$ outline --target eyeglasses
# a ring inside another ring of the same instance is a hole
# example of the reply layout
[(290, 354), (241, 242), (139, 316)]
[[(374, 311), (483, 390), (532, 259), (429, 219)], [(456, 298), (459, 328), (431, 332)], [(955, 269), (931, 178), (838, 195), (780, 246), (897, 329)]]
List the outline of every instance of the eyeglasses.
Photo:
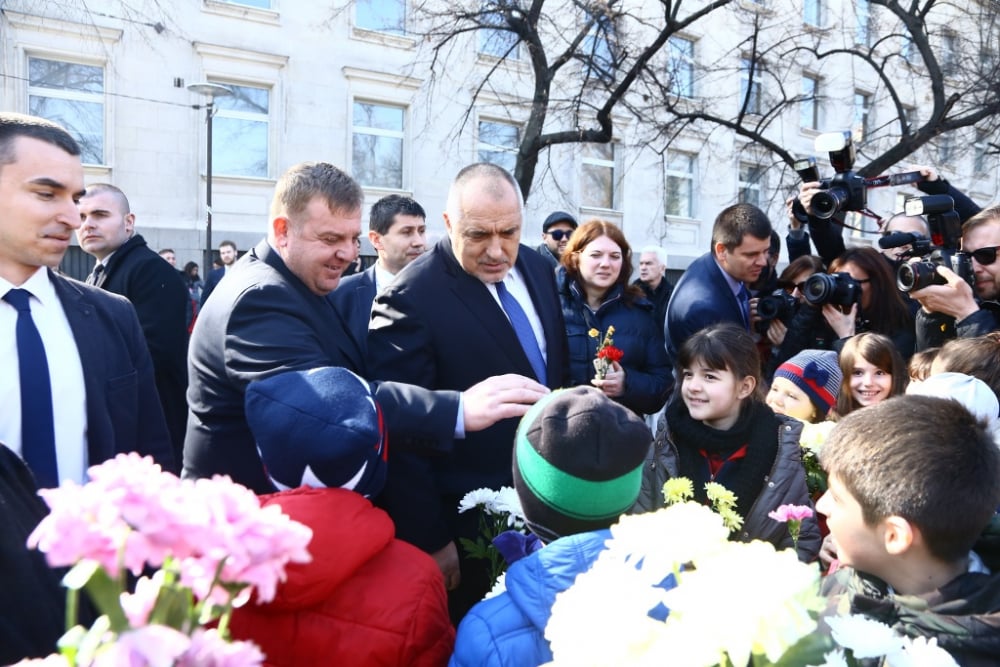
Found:
[(993, 246), (989, 247), (984, 247), (973, 251), (969, 251), (967, 254), (977, 261), (980, 265), (985, 266), (993, 264), (997, 259), (998, 250), (1000, 246)]
[(565, 238), (569, 238), (572, 233), (572, 230), (555, 230), (547, 232), (552, 238), (558, 242), (562, 241)]

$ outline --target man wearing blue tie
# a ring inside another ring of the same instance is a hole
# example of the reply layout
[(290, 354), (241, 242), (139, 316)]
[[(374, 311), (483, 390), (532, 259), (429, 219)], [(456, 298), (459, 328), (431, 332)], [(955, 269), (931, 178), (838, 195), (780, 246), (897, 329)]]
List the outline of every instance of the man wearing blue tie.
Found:
[(711, 251), (692, 262), (675, 287), (667, 308), (664, 336), (671, 359), (676, 359), (677, 351), (687, 338), (701, 329), (720, 322), (731, 322), (750, 329), (754, 315), (747, 286), (758, 278), (768, 262), (770, 246), (771, 224), (766, 214), (753, 204), (741, 203), (726, 208), (718, 215), (713, 226)]
[[(376, 298), (368, 335), (369, 372), (372, 378), (410, 382), (432, 389), (461, 390), (495, 374), (516, 373), (532, 377), (554, 389), (565, 384), (568, 361), (564, 326), (552, 269), (534, 250), (520, 244), (524, 205), (516, 182), (506, 170), (490, 163), (476, 163), (461, 170), (451, 186), (444, 221), (449, 235), (412, 263)], [(453, 621), (457, 621), (492, 585), (478, 561), (462, 559), (456, 544), (459, 537), (476, 538), (477, 520), (474, 511), (459, 515), (456, 504), (469, 489), (512, 485), (512, 446), (518, 420), (506, 419), (483, 431), (456, 440), (451, 454), (441, 457), (399, 456), (393, 460), (382, 501), (397, 524), (397, 536), (433, 554), (446, 578)]]

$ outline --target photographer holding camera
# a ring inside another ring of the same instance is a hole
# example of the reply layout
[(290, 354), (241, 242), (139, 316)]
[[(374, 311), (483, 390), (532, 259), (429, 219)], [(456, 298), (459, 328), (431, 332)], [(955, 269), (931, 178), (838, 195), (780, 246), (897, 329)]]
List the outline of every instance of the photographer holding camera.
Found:
[(856, 333), (875, 332), (888, 336), (904, 359), (913, 354), (915, 341), (913, 319), (896, 286), (895, 277), (888, 263), (876, 250), (866, 247), (851, 247), (832, 262), (828, 274), (818, 273), (806, 280), (801, 290), (806, 302), (797, 311), (787, 326), (787, 332), (772, 361), (779, 364), (805, 349), (832, 349), (839, 352), (844, 343)]
[(951, 337), (972, 338), (1000, 329), (1000, 264), (997, 260), (997, 252), (1000, 247), (1000, 206), (994, 206), (971, 217), (962, 225), (961, 234), (962, 251), (971, 261), (974, 283), (974, 288), (955, 272), (944, 266), (937, 266), (936, 271), (946, 284), (933, 284), (911, 292), (910, 296), (921, 304), (916, 320), (917, 350), (939, 346)]

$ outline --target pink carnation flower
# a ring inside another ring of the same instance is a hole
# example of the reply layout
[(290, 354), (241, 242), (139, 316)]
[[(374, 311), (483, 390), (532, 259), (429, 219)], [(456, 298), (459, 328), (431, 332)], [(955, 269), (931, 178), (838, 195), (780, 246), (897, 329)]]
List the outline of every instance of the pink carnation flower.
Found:
[(806, 506), (787, 504), (778, 507), (775, 511), (769, 512), (768, 516), (773, 519), (784, 524), (790, 521), (800, 521), (812, 517), (814, 513), (812, 509)]
[(177, 667), (254, 667), (263, 664), (264, 655), (256, 645), (251, 642), (239, 641), (228, 643), (221, 637), (216, 629), (205, 630), (199, 629), (192, 635), (190, 646), (177, 662)]

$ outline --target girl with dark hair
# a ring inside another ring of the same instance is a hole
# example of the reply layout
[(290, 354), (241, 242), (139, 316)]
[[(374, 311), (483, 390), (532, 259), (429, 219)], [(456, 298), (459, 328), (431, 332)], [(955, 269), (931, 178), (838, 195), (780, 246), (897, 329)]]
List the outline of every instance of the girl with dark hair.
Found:
[(681, 378), (680, 399), (670, 402), (657, 430), (649, 461), (644, 465), (642, 490), (635, 511), (651, 511), (664, 506), (663, 485), (668, 478), (685, 477), (692, 482), (696, 500), (707, 503), (706, 482), (717, 482), (736, 495), (736, 511), (743, 520), (742, 527), (733, 531), (732, 538), (744, 541), (759, 539), (770, 542), (778, 548), (796, 548), (801, 560), (810, 562), (819, 551), (820, 535), (815, 518), (805, 519), (796, 547), (786, 525), (768, 517), (768, 513), (785, 504), (812, 506), (799, 447), (802, 422), (773, 412), (763, 401), (760, 359), (754, 339), (745, 329), (729, 323), (704, 328), (685, 341), (678, 353), (677, 376)]
[[(582, 224), (573, 232), (561, 257), (561, 264), (556, 273), (561, 303), (567, 330), (571, 385), (595, 385), (608, 396), (639, 414), (654, 414), (664, 406), (673, 384), (673, 379), (665, 348), (662, 328), (654, 321), (654, 308), (638, 287), (628, 285), (633, 266), (630, 247), (621, 230), (611, 222), (595, 219)], [(595, 374), (595, 358), (611, 327), (611, 345), (622, 353), (619, 360), (611, 360), (606, 374)]]
[(877, 404), (888, 398), (903, 394), (908, 380), (907, 367), (892, 341), (886, 336), (870, 332), (856, 335), (845, 343), (839, 355), (839, 363), (842, 373), (842, 385), (837, 399), (836, 414), (842, 417), (857, 409)]

